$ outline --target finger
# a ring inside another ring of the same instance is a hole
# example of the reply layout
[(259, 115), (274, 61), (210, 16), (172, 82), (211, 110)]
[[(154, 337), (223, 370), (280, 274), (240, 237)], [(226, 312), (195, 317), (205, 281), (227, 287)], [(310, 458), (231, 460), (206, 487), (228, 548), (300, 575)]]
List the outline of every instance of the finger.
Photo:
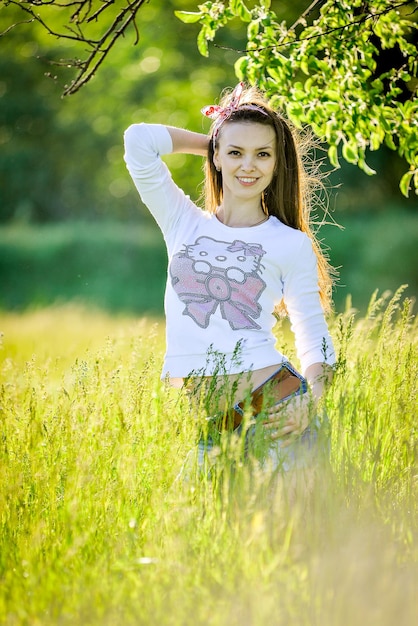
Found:
[(276, 417), (276, 418), (273, 417), (268, 420), (264, 421), (263, 422), (263, 426), (267, 428), (267, 429), (278, 428), (292, 427), (293, 428), (297, 426), (297, 423), (295, 419), (289, 419), (285, 421), (281, 418), (280, 417)]
[(294, 433), (282, 434), (278, 432), (271, 435), (272, 442), (273, 441), (277, 441), (280, 443), (280, 447), (287, 447), (292, 444), (295, 440), (297, 436)]
[(281, 429), (273, 432), (270, 436), (273, 441), (281, 440), (280, 443), (281, 447), (286, 447), (290, 445), (296, 441), (303, 431), (297, 430), (293, 430)]
[(287, 405), (281, 404), (279, 405), (274, 405), (266, 410), (267, 415), (268, 414), (286, 414), (287, 411), (289, 407)]
[(273, 429), (270, 434), (271, 438), (274, 439), (278, 439), (282, 437), (286, 437), (299, 434), (299, 432), (295, 427), (291, 427), (287, 426), (289, 427), (279, 428)]
[[(295, 438), (291, 436), (289, 436), (285, 438), (281, 438), (280, 443), (280, 448), (286, 448), (290, 446), (294, 442)], [(279, 439), (278, 437), (277, 439)]]

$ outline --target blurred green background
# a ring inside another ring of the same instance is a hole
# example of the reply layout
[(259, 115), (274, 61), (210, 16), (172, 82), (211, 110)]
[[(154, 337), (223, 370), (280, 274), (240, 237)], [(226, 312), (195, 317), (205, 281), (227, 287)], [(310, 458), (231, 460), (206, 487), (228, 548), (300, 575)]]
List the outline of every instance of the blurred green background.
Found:
[[(161, 234), (138, 198), (123, 162), (123, 130), (130, 124), (139, 120), (185, 126), (195, 130), (207, 130), (208, 122), (199, 114), (202, 105), (215, 102), (222, 88), (236, 84), (233, 66), (240, 53), (212, 47), (208, 60), (199, 55), (196, 45), (197, 26), (185, 25), (174, 17), (174, 9), (195, 10), (198, 2), (187, 0), (151, 0), (139, 11), (140, 42), (134, 46), (134, 32), (120, 41), (94, 79), (73, 96), (61, 98), (64, 84), (72, 78), (70, 69), (51, 67), (50, 58), (68, 58), (81, 54), (75, 47), (57, 40), (32, 24), (20, 25), (0, 40), (0, 308), (17, 310), (75, 300), (116, 312), (161, 314), (167, 260)], [(375, 289), (382, 291), (408, 283), (407, 295), (414, 296), (418, 293), (417, 198), (403, 199), (397, 186), (405, 165), (391, 152), (383, 150), (370, 155), (369, 162), (379, 173), (370, 178), (349, 164), (329, 176), (329, 204), (332, 218), (344, 228), (328, 225), (322, 227), (318, 236), (329, 250), (331, 262), (339, 268), (340, 278), (334, 297), (337, 310), (342, 310), (349, 293), (355, 307), (363, 310)], [(175, 180), (195, 199), (201, 194), (202, 165), (199, 159), (178, 155), (167, 157)], [(245, 48), (245, 26), (240, 22), (221, 32), (216, 42), (234, 49)], [(280, 19), (295, 20), (306, 7), (306, 3), (296, 0), (292, 3), (272, 2)], [(0, 20), (2, 24), (14, 9), (1, 5)], [(45, 72), (57, 72), (57, 80), (45, 77)]]

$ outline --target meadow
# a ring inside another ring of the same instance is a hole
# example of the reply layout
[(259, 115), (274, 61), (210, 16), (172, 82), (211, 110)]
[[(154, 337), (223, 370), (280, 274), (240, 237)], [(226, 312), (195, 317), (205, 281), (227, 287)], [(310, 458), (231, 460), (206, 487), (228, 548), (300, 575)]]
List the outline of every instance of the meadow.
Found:
[[(294, 626), (404, 626), (417, 623), (418, 537), (417, 399), (418, 333), (411, 302), (400, 288), (396, 293), (374, 294), (365, 313), (356, 312), (350, 305), (329, 320), (339, 355), (336, 376), (325, 401), (332, 428), (330, 462), (318, 469), (310, 491), (283, 479), (272, 489), (268, 475), (251, 462), (236, 462), (232, 481), (229, 453), (221, 453), (211, 478), (200, 475), (193, 461), (186, 476), (180, 473), (185, 459), (197, 440), (198, 426), (182, 393), (167, 387), (159, 376), (164, 347), (164, 323), (159, 318), (109, 314), (73, 305), (1, 313), (0, 384), (1, 443), (0, 502), (0, 623), (9, 626), (128, 626), (133, 625)], [(292, 337), (284, 321), (277, 325), (278, 344), (292, 356)]]

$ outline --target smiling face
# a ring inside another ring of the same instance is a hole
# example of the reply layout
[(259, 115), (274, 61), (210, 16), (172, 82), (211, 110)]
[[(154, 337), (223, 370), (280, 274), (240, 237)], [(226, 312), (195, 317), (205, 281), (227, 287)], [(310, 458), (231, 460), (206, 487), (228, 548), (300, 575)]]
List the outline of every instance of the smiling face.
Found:
[(258, 202), (262, 193), (268, 186), (272, 180), (276, 162), (276, 134), (272, 126), (254, 122), (225, 122), (222, 127), (213, 159), (215, 166), (222, 171), (222, 181), (224, 197), (235, 197), (242, 200), (254, 199)]

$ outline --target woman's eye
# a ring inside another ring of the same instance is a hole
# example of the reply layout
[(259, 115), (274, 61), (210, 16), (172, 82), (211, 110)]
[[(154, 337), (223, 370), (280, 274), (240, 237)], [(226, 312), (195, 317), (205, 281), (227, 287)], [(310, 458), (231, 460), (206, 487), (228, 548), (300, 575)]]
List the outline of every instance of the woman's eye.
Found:
[(237, 150), (231, 150), (229, 153), (229, 154), (235, 156), (237, 156), (241, 153)]
[(260, 152), (259, 155), (260, 157), (267, 158), (265, 157), (270, 157), (270, 153), (266, 152), (262, 151), (264, 152)]

